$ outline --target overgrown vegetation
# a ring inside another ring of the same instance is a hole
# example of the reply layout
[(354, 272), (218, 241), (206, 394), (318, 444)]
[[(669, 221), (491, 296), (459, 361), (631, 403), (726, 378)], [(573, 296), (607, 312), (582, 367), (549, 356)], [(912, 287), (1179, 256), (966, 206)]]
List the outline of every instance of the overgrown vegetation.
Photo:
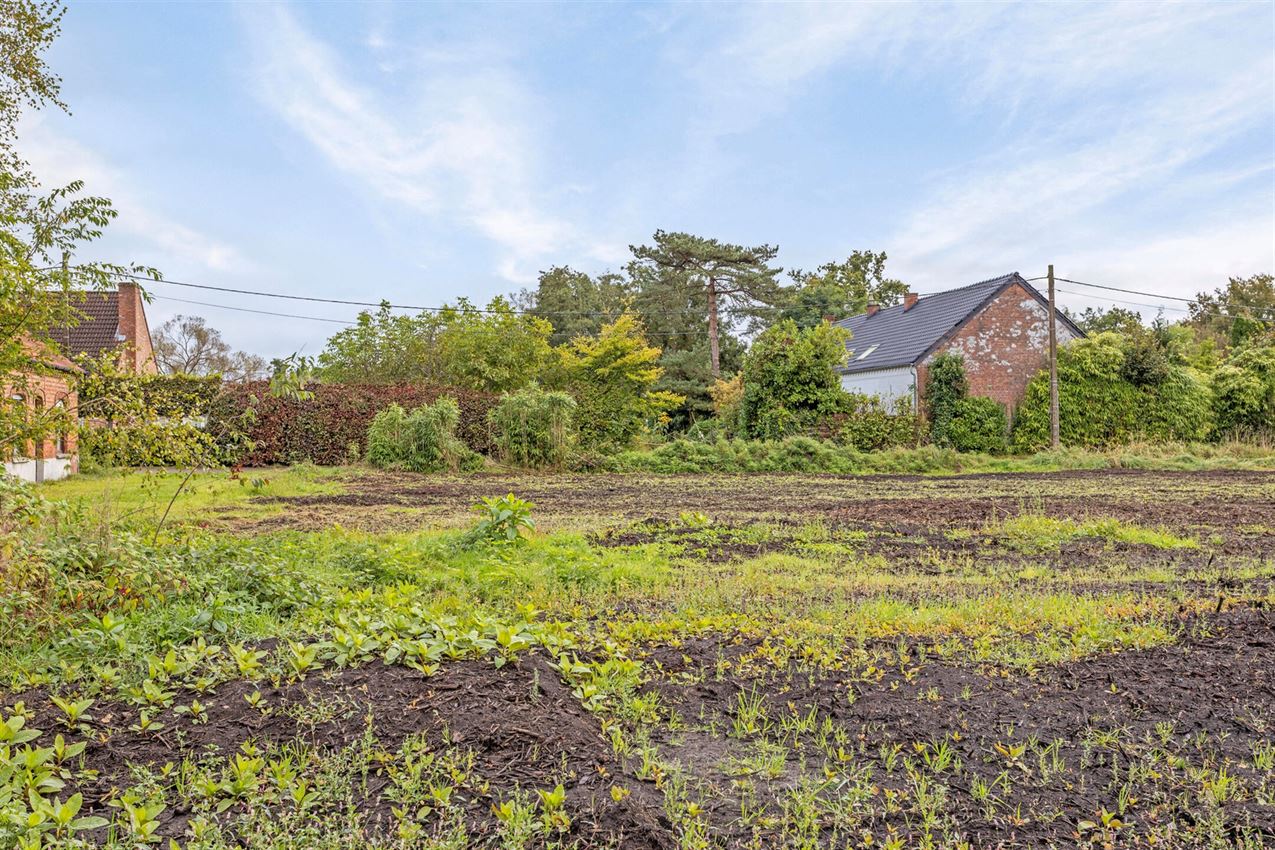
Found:
[[(2, 841), (118, 848), (172, 840), (187, 850), (269, 847), (622, 847), (645, 835), (649, 846), (856, 846), (951, 844), (967, 834), (1055, 844), (1080, 836), (1206, 847), (1261, 846), (1275, 782), (1264, 691), (1254, 685), (1270, 663), (1268, 612), (1272, 583), (1269, 530), (1259, 524), (1270, 475), (1095, 475), (916, 482), (900, 495), (897, 479), (675, 479), (667, 489), (587, 476), (541, 488), (544, 497), (487, 496), (469, 513), (482, 479), (449, 478), (445, 515), (403, 531), (353, 531), (356, 507), (340, 508), (343, 491), (324, 491), (346, 515), (339, 523), (255, 533), (223, 524), (228, 503), (314, 505), (316, 492), (295, 490), (287, 474), (276, 484), (216, 484), (225, 472), (193, 480), (190, 504), (153, 544), (149, 537), (167, 490), (139, 496), (138, 477), (87, 477), (46, 488), (50, 494), (76, 494), (74, 505), (49, 503), (21, 484), (6, 490), (3, 576), (44, 575), (45, 596), (21, 597), (6, 583), (0, 662), (11, 690), (0, 699)], [(375, 497), (396, 498), (406, 477), (377, 490), (356, 479), (343, 482), (376, 515)], [(111, 519), (107, 490), (131, 493), (125, 520)], [(1176, 735), (1175, 716), (1201, 717), (1190, 736)]]
[(460, 416), (459, 408), (454, 398), (444, 397), (431, 404), (423, 404), (408, 412), (394, 403), (373, 417), (367, 436), (367, 461), (377, 467), (418, 472), (435, 472), (471, 469), (481, 464), (481, 460), (455, 436)]

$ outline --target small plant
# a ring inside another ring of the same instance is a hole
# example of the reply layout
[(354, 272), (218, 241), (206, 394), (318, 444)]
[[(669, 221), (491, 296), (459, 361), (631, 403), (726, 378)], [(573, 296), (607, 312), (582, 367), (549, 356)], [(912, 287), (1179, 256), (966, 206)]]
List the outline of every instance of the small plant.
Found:
[(509, 545), (521, 541), (524, 534), (534, 531), (535, 523), (531, 516), (534, 504), (510, 493), (502, 497), (486, 497), (473, 507), (482, 518), (463, 538), (464, 545), (468, 548), (483, 544)]

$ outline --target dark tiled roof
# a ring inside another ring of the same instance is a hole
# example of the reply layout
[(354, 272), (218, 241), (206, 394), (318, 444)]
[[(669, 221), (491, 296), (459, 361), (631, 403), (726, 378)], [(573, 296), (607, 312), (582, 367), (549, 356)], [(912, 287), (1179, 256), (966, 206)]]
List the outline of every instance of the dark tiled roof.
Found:
[(119, 329), (119, 296), (117, 291), (81, 292), (70, 293), (71, 304), (81, 315), (81, 321), (73, 326), (56, 328), (51, 331), (50, 337), (68, 357), (75, 358), (84, 355), (94, 358), (117, 347), (124, 341)]
[(1016, 272), (948, 291), (921, 297), (906, 313), (902, 304), (882, 309), (872, 316), (860, 314), (835, 323), (852, 331), (852, 340), (847, 344), (852, 352), (851, 359), (841, 370), (850, 373), (904, 366), (916, 363), (947, 334), (962, 324), (974, 312), (1006, 286), (1016, 282), (1039, 297), (1039, 293)]

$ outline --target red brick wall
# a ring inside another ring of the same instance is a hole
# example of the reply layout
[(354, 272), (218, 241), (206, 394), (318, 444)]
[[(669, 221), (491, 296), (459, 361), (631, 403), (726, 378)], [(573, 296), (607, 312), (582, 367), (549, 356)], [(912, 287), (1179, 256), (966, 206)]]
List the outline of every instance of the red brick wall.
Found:
[(135, 283), (120, 283), (118, 300), (119, 322), (119, 329), (125, 340), (121, 356), (121, 368), (137, 374), (157, 374), (150, 333), (144, 309), (144, 304), (139, 286)]
[[(27, 374), (23, 384), (6, 387), (7, 395), (21, 394), (34, 415), (38, 404), (45, 410), (52, 408), (59, 402), (68, 407), (74, 417), (78, 401), (69, 376), (55, 374)], [(60, 453), (56, 436), (52, 436), (38, 443), (28, 442), (23, 452), (27, 458), (50, 459), (62, 455), (78, 455), (76, 435), (72, 432), (65, 435)], [(79, 463), (73, 462), (73, 472)]]
[[(1011, 418), (1031, 378), (1047, 365), (1048, 345), (1048, 310), (1017, 282), (1006, 289), (958, 330), (955, 335), (918, 366), (918, 386), (925, 387), (927, 363), (940, 353), (948, 352), (963, 355), (971, 395), (989, 397), (1003, 404)], [(1075, 337), (1063, 323), (1057, 322), (1058, 345), (1062, 345)]]

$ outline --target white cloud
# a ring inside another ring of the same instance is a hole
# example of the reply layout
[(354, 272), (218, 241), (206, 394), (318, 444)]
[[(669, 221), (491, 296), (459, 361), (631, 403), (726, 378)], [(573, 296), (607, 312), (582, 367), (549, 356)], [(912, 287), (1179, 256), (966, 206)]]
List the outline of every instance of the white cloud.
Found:
[(38, 178), (49, 188), (78, 180), (84, 180), (86, 193), (109, 198), (118, 215), (107, 230), (108, 238), (123, 234), (149, 253), (144, 261), (165, 270), (180, 269), (197, 271), (234, 272), (250, 271), (254, 265), (234, 246), (182, 223), (158, 201), (148, 197), (124, 169), (115, 166), (86, 146), (54, 129), (43, 116), (31, 115), (24, 119), (21, 129), (24, 153)]
[(359, 85), (334, 51), (307, 30), (287, 6), (245, 6), (246, 25), (253, 37), (257, 60), (255, 75), (263, 99), (334, 167), (356, 179), (380, 199), (392, 201), (445, 222), (456, 221), (500, 246), (502, 254), (496, 265), (501, 275), (522, 283), (533, 277), (536, 263), (562, 249), (573, 237), (572, 228), (539, 203), (535, 174), (537, 146), (527, 113), (536, 100), (508, 73), (491, 69), (465, 70), (443, 61), (416, 80), (410, 101), (395, 101), (389, 93)]
[[(1269, 40), (1271, 9), (1261, 4), (794, 4), (750, 5), (716, 45), (700, 50), (686, 72), (700, 86), (705, 118), (692, 132), (690, 145), (704, 161), (690, 165), (723, 178), (718, 138), (769, 121), (817, 79), (855, 70), (857, 79), (917, 81), (957, 105), (969, 121), (986, 122), (985, 142), (1000, 141), (974, 161), (930, 172), (919, 199), (893, 204), (882, 198), (883, 214), (898, 216), (883, 226), (896, 271), (922, 289), (942, 288), (1019, 267), (1026, 272), (1066, 257), (1073, 274), (1152, 284), (1156, 290), (1190, 295), (1234, 275), (1275, 267), (1272, 233), (1275, 193), (1268, 148), (1231, 146), (1275, 125), (1275, 70)], [(1148, 197), (1162, 201), (1163, 208), (1147, 210)], [(864, 132), (871, 132), (871, 115), (864, 115)]]

